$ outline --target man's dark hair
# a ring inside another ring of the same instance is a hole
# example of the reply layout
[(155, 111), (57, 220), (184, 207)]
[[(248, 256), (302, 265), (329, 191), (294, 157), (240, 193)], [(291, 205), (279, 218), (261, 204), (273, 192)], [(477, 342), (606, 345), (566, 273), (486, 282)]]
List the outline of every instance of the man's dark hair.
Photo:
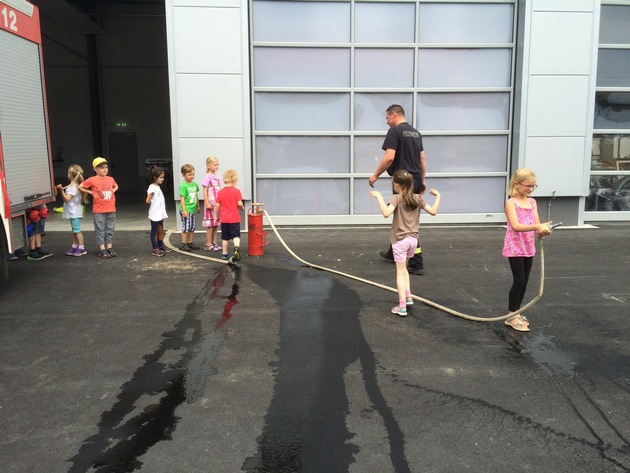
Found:
[(403, 107), (397, 104), (393, 104), (388, 107), (386, 111), (388, 114), (392, 114), (392, 113), (400, 115), (404, 117), (405, 113)]

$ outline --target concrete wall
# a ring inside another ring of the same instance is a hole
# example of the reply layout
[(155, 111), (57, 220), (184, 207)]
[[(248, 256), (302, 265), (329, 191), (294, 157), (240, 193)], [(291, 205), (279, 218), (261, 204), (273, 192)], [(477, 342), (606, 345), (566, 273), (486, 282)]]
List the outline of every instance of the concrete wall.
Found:
[(567, 197), (569, 204), (560, 206), (556, 220), (564, 219), (566, 224), (580, 224), (584, 198), (588, 193), (588, 173), (590, 166), (599, 16), (599, 2), (595, 0), (534, 0), (521, 3), (520, 27), (523, 41), (517, 76), (519, 102), (516, 109), (519, 132), (514, 144), (513, 168), (530, 167), (537, 173), (539, 186), (535, 196), (546, 197)]
[(238, 186), (246, 200), (252, 197), (251, 175), (251, 159), (249, 73), (249, 56), (247, 6), (247, 0), (167, 0), (166, 7), (171, 114), (172, 118), (172, 140), (176, 189), (182, 180), (178, 171), (182, 164), (192, 163), (196, 170), (196, 180), (199, 184), (206, 171), (205, 160), (211, 154), (220, 159), (220, 174), (232, 167), (239, 173)]

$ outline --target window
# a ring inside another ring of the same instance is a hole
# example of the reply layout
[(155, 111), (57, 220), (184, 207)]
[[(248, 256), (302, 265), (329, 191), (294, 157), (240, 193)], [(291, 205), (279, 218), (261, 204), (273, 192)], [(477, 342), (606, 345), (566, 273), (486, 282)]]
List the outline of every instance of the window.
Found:
[[(383, 2), (353, 0), (341, 2), (251, 0), (252, 22), (252, 82), (255, 199), (276, 215), (335, 216), (355, 217), (380, 215), (369, 194), (368, 179), (384, 155), (381, 148), (387, 129), (384, 110), (393, 103), (404, 106), (407, 121), (421, 131), (429, 165), (428, 179), (441, 187), (445, 204), (444, 213), (501, 214), (509, 162), (514, 44), (515, 4), (514, 0), (479, 2), (407, 0)], [(484, 189), (484, 196), (471, 201), (459, 195), (469, 185)], [(375, 186), (386, 195), (391, 195), (391, 181), (384, 173)]]
[(599, 45), (594, 120), (589, 188), (589, 194), (586, 199), (585, 210), (595, 212), (630, 211), (630, 33), (627, 26), (630, 21), (630, 6), (603, 4), (601, 8)]

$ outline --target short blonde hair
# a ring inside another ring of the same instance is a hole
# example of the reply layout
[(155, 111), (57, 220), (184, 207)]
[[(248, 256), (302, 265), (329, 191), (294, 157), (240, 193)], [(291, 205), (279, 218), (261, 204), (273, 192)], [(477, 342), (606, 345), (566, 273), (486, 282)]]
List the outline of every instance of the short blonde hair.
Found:
[(214, 156), (208, 156), (206, 160), (206, 166), (208, 166), (215, 163), (218, 163), (218, 158)]
[(515, 185), (520, 184), (527, 180), (536, 179), (536, 175), (531, 169), (527, 168), (521, 168), (514, 172), (510, 179), (508, 192), (508, 196), (513, 196), (515, 192)]
[(238, 176), (237, 172), (233, 169), (229, 169), (225, 171), (223, 175), (223, 179), (224, 183), (228, 184), (232, 184), (238, 181)]

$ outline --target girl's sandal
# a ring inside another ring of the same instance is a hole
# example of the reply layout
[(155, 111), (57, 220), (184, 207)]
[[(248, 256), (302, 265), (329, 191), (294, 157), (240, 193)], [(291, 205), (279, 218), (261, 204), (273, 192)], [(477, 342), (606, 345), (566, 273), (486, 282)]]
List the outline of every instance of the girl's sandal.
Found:
[(529, 331), (529, 328), (521, 318), (520, 316), (515, 316), (505, 320), (504, 324), (518, 331), (527, 332)]

